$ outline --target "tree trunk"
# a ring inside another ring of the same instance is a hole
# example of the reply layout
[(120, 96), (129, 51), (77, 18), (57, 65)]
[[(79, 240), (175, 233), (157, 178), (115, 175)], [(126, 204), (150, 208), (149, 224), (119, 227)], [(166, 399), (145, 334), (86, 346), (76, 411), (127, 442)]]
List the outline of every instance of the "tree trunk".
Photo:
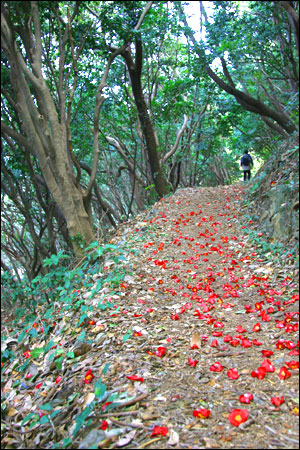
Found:
[[(29, 28), (20, 26), (22, 30), (21, 38), (24, 42), (27, 58), (25, 59), (15, 36), (19, 34), (10, 17), (10, 11), (4, 7), (1, 22), (2, 46), (9, 64), (12, 88), (14, 98), (10, 97), (10, 105), (22, 124), (21, 130), (17, 132), (14, 126), (3, 123), (2, 128), (8, 136), (36, 157), (44, 179), (53, 198), (65, 217), (71, 239), (74, 252), (76, 256), (81, 256), (83, 246), (91, 242), (94, 238), (94, 233), (89, 212), (84, 203), (84, 194), (75, 179), (67, 141), (67, 129), (63, 90), (60, 91), (61, 103), (60, 118), (58, 114), (52, 96), (46, 83), (42, 69), (42, 47), (40, 21), (37, 2), (31, 2), (31, 19), (34, 24), (34, 40), (32, 32)], [(63, 76), (63, 69), (59, 75)]]
[(143, 134), (146, 144), (147, 153), (153, 181), (155, 185), (155, 188), (160, 198), (167, 194), (167, 184), (161, 169), (157, 149), (157, 143), (154, 128), (149, 115), (142, 88), (141, 82), (142, 60), (142, 43), (140, 38), (136, 38), (135, 44), (136, 50), (135, 62), (133, 61), (130, 50), (130, 45), (122, 52), (122, 55), (125, 60), (129, 73), (134, 97)]

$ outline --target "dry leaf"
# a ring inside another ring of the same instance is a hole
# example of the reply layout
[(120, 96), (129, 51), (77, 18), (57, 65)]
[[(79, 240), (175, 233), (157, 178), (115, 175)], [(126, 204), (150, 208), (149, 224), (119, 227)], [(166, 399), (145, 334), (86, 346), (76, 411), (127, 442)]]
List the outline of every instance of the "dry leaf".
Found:
[(167, 445), (172, 445), (170, 446), (177, 445), (179, 442), (179, 436), (177, 432), (175, 430), (171, 429), (169, 431), (169, 435), (170, 435), (169, 439), (167, 443)]
[(90, 392), (85, 396), (83, 404), (83, 409), (94, 400), (95, 396), (95, 394), (91, 392)]
[(92, 329), (91, 332), (96, 333), (100, 333), (98, 332), (103, 331), (104, 325), (98, 325)]
[(125, 446), (131, 442), (135, 435), (137, 430), (132, 430), (126, 435), (122, 438), (119, 439), (116, 444), (119, 447)]
[(18, 412), (15, 408), (10, 408), (8, 411), (8, 416), (13, 416), (17, 414), (18, 414), (19, 410)]
[(201, 338), (199, 333), (197, 332), (195, 333), (194, 333), (191, 339), (191, 348), (196, 347), (201, 348)]
[(76, 357), (81, 356), (91, 350), (91, 345), (86, 343), (82, 343), (84, 344), (81, 344), (73, 350), (74, 356)]

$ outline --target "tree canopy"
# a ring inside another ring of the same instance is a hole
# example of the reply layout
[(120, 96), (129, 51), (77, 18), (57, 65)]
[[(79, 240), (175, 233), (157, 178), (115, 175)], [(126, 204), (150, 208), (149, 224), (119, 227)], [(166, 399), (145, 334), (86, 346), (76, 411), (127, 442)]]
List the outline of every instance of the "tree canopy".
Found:
[(190, 26), (183, 2), (152, 1), (76, 2), (41, 1), (5, 2), (1, 3), (2, 68), (1, 165), (2, 176), (1, 193), (3, 207), (1, 217), (2, 268), (16, 283), (23, 273), (29, 281), (48, 270), (43, 264), (44, 259), (63, 251), (79, 260), (83, 254), (83, 249), (96, 239), (104, 243), (107, 231), (180, 187), (234, 183), (240, 175), (239, 160), (245, 149), (250, 149), (257, 164), (271, 157), (277, 143), (294, 135), (298, 129), (298, 92), (299, 24), (298, 2), (289, 1), (209, 2), (211, 15), (205, 9), (205, 2), (199, 2), (200, 22), (206, 34), (199, 40)]

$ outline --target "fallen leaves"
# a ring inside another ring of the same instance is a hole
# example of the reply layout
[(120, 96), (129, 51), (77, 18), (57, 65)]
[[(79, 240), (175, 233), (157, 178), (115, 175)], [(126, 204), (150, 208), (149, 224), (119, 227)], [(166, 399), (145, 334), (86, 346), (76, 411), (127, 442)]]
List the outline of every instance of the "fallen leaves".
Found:
[(200, 349), (201, 347), (201, 337), (199, 333), (197, 332), (193, 334), (191, 339), (190, 344), (191, 349)]
[[(179, 205), (172, 203), (172, 197), (160, 201), (157, 215), (151, 218), (151, 231), (142, 241), (136, 233), (130, 246), (143, 250), (139, 258), (132, 255), (128, 258), (128, 270), (132, 272), (113, 286), (109, 281), (92, 297), (92, 285), (84, 293), (79, 290), (75, 299), (82, 302), (74, 318), (67, 312), (62, 319), (55, 318), (52, 340), (46, 338), (40, 348), (34, 346), (31, 337), (18, 349), (21, 365), (29, 363), (20, 371), (13, 369), (13, 364), (3, 362), (2, 374), (6, 380), (2, 386), (9, 418), (17, 418), (20, 404), (24, 404), (21, 423), (29, 414), (33, 414), (22, 426), (31, 444), (38, 436), (36, 429), (49, 432), (47, 446), (52, 438), (47, 416), (52, 420), (57, 432), (57, 441), (62, 447), (66, 429), (71, 437), (75, 426), (82, 443), (92, 446), (94, 438), (109, 445), (128, 448), (134, 439), (139, 447), (165, 448), (179, 444), (192, 448), (205, 445), (220, 448), (227, 442), (236, 449), (246, 421), (249, 442), (259, 448), (260, 433), (268, 443), (272, 435), (264, 429), (262, 422), (276, 424), (279, 438), (283, 439), (283, 422), (296, 424), (298, 411), (295, 374), (299, 368), (298, 358), (298, 316), (294, 309), (299, 297), (289, 293), (288, 280), (280, 283), (272, 278), (277, 272), (256, 259), (260, 257), (234, 221), (231, 196), (224, 202), (224, 192), (237, 195), (233, 187), (220, 187), (216, 197), (213, 189), (200, 206), (188, 202), (195, 202), (195, 192), (179, 191)], [(87, 441), (81, 438), (89, 420), (96, 428)], [(193, 431), (205, 428), (207, 438), (195, 441)], [(39, 417), (37, 408), (48, 404), (53, 408), (46, 412), (41, 407)], [(76, 324), (85, 313), (86, 318), (80, 328)], [(27, 329), (37, 333), (36, 321)], [(200, 188), (201, 197), (208, 195), (205, 188)], [(113, 264), (107, 264), (107, 273), (112, 273)], [(242, 404), (248, 405), (249, 410), (235, 407)], [(136, 229), (148, 226), (146, 220)], [(94, 413), (97, 417), (96, 426), (92, 421)], [(131, 419), (137, 414), (140, 423)], [(111, 365), (103, 367), (103, 361)], [(37, 363), (33, 371), (32, 362)]]

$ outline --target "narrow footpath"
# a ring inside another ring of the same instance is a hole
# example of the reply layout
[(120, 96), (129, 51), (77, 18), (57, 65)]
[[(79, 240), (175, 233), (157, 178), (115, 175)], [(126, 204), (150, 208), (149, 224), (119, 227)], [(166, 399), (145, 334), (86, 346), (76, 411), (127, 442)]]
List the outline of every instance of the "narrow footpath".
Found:
[[(8, 380), (3, 388), (3, 393), (9, 393), (9, 413), (6, 419), (6, 432), (1, 444), (8, 448), (67, 448), (182, 449), (217, 448), (288, 449), (299, 448), (298, 408), (299, 374), (298, 286), (288, 268), (276, 265), (264, 255), (258, 253), (247, 234), (248, 223), (240, 208), (243, 191), (240, 185), (183, 189), (155, 204), (151, 211), (146, 211), (131, 221), (121, 225), (110, 241), (111, 247), (126, 253), (125, 261), (119, 265), (111, 255), (105, 260), (103, 271), (92, 278), (94, 283), (102, 279), (101, 289), (97, 292), (91, 288), (77, 291), (82, 310), (69, 309), (57, 320), (51, 335), (39, 344), (49, 349), (29, 365), (27, 371), (36, 374), (32, 384), (27, 373), (20, 374), (8, 368), (5, 373)], [(80, 325), (80, 311), (88, 311), (88, 319)], [(39, 421), (31, 423), (36, 415)]]

